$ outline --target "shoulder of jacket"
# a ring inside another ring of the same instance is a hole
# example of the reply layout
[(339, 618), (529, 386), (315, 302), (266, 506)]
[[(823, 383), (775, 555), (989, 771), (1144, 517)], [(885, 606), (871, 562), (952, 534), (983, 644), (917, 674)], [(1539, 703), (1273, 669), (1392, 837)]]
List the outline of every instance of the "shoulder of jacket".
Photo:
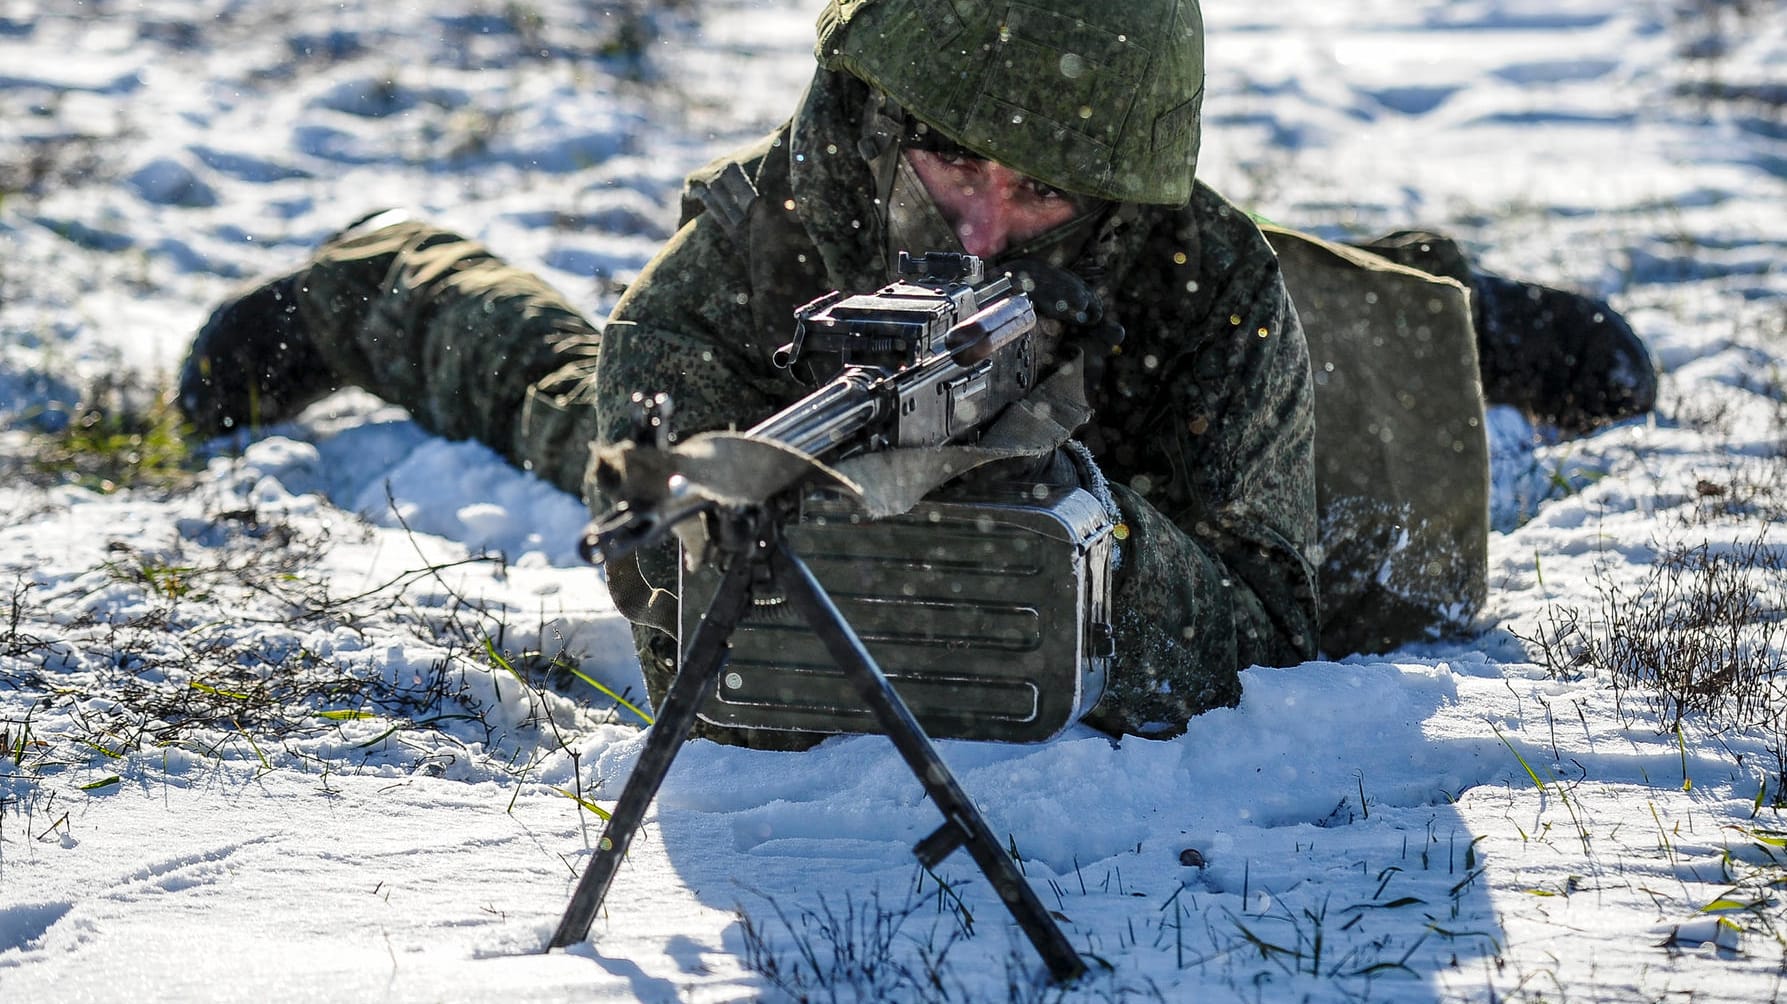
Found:
[(759, 195), (759, 185), (765, 165), (777, 151), (786, 151), (788, 143), (788, 128), (784, 126), (747, 147), (728, 153), (686, 175), (682, 196), (679, 228), (704, 213), (711, 214), (729, 235), (735, 233), (747, 218), (751, 207)]

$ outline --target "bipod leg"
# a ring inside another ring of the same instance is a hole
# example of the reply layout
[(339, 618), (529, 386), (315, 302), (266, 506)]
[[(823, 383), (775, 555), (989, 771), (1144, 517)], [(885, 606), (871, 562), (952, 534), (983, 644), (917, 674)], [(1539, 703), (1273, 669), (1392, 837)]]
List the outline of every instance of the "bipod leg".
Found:
[(776, 584), (795, 606), (848, 677), (945, 818), (944, 825), (918, 845), (913, 853), (929, 868), (959, 847), (965, 846), (1044, 961), (1055, 981), (1065, 982), (1081, 976), (1087, 968), (988, 827), (977, 807), (970, 801), (916, 719), (818, 581), (779, 534), (771, 542), (769, 558)]
[(750, 603), (751, 583), (760, 558), (754, 553), (733, 554), (720, 586), (693, 635), (681, 665), (648, 732), (646, 744), (603, 831), (595, 851), (548, 946), (548, 951), (585, 939), (630, 842), (693, 725), (702, 702), (724, 664), (729, 639)]

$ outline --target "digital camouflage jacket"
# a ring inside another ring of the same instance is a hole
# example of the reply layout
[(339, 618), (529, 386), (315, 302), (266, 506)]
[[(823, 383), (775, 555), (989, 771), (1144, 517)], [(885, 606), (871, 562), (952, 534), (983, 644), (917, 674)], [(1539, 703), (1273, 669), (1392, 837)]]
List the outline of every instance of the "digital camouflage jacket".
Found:
[[(1124, 205), (1111, 212), (1074, 270), (1094, 281), (1106, 305), (1130, 334), (1089, 395), (1097, 416), (1080, 434), (1115, 489), (1128, 531), (1116, 590), (1116, 658), (1098, 723), (1139, 734), (1171, 734), (1200, 711), (1238, 701), (1242, 666), (1294, 664), (1314, 656), (1318, 642), (1313, 396), (1307, 349), (1273, 253), (1249, 217), (1200, 185), (1180, 209)], [(855, 148), (868, 91), (852, 77), (821, 70), (792, 121), (755, 146), (692, 176), (691, 194), (708, 199), (626, 292), (604, 328), (594, 390), (599, 440), (607, 443), (623, 426), (634, 391), (667, 391), (676, 403), (676, 426), (684, 432), (749, 426), (812, 389), (771, 363), (771, 353), (790, 337), (793, 308), (831, 289), (876, 289), (892, 276), (869, 168)], [(672, 571), (660, 566), (646, 576), (666, 583)]]

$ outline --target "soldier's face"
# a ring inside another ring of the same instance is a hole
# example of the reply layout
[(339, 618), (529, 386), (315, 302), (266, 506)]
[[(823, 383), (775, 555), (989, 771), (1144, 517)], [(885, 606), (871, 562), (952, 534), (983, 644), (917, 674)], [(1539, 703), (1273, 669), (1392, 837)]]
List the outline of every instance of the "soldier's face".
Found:
[(988, 259), (1073, 220), (1084, 209), (1075, 198), (997, 162), (946, 151), (908, 148), (903, 153), (945, 220), (953, 228), (966, 252)]

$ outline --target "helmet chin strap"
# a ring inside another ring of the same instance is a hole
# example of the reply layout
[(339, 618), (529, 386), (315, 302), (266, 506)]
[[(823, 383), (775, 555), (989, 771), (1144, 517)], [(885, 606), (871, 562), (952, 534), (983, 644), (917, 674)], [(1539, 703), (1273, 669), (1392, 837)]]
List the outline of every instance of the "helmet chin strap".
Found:
[(997, 256), (994, 262), (1004, 262), (1024, 258), (1037, 258), (1057, 267), (1073, 270), (1090, 243), (1093, 235), (1107, 215), (1106, 206), (1101, 205), (1016, 246), (1008, 248)]

